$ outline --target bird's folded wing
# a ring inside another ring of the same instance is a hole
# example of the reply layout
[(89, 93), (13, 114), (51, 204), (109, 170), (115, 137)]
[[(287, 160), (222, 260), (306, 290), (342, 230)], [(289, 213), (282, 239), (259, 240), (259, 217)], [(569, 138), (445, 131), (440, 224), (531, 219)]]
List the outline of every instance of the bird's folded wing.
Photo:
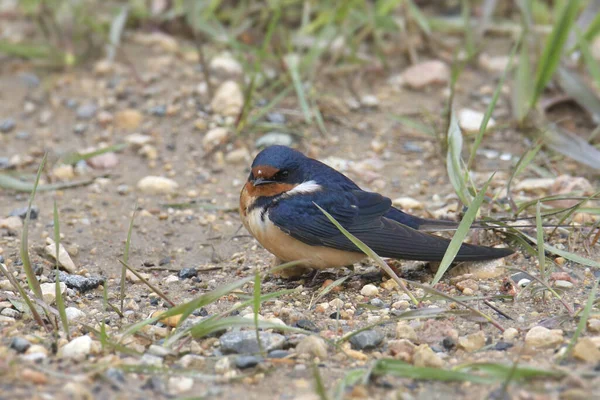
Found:
[[(269, 219), (283, 231), (295, 238), (310, 245), (323, 246), (350, 251), (360, 251), (349, 239), (344, 236), (314, 204), (317, 204), (327, 211), (346, 229), (382, 257), (428, 261), (441, 261), (449, 244), (449, 240), (416, 230), (389, 218), (385, 215), (391, 210), (391, 200), (378, 194), (357, 190), (348, 192), (321, 192), (293, 197), (281, 202), (269, 211)], [(470, 261), (492, 259), (502, 257), (512, 253), (511, 249), (500, 249), (462, 244), (455, 261)]]

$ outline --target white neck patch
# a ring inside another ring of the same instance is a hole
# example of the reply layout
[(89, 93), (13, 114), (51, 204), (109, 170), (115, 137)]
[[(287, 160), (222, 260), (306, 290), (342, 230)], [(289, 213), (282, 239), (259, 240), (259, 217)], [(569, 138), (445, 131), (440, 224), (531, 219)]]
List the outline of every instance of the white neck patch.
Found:
[(323, 188), (316, 182), (317, 181), (311, 180), (302, 183), (284, 194), (287, 198), (287, 196), (291, 196), (299, 194), (306, 194), (316, 192), (321, 190)]

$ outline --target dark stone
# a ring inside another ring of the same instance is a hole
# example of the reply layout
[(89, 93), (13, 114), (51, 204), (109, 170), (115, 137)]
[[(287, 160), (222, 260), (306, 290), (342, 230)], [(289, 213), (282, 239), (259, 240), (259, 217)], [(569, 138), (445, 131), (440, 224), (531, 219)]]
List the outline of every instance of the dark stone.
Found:
[(166, 114), (167, 109), (166, 105), (158, 105), (149, 109), (149, 113), (152, 115), (160, 117), (164, 117)]
[(456, 347), (456, 340), (451, 337), (445, 337), (442, 341), (442, 346), (447, 350), (451, 350)]
[(282, 114), (277, 112), (269, 112), (271, 113), (267, 113), (266, 117), (267, 121), (272, 123), (284, 125), (286, 121), (286, 117)]
[(531, 280), (531, 278), (526, 274), (522, 272), (519, 272), (512, 275), (511, 276), (511, 280), (515, 283), (517, 283), (523, 279), (526, 279)]
[(105, 373), (106, 376), (112, 380), (117, 382), (124, 383), (125, 383), (125, 376), (123, 372), (120, 369), (116, 368), (108, 368)]
[(306, 330), (314, 332), (319, 332), (319, 328), (317, 327), (315, 323), (310, 320), (306, 319), (299, 319), (295, 324), (296, 327)]
[[(257, 353), (261, 351), (255, 331), (236, 331), (226, 333), (220, 337), (221, 351), (225, 354), (237, 353), (238, 354), (248, 354)], [(259, 336), (262, 344), (262, 350), (269, 351), (281, 348), (285, 341), (285, 336), (275, 333), (259, 332)]]
[(274, 350), (268, 353), (268, 358), (270, 358), (279, 359), (288, 357), (290, 354), (288, 351), (284, 350)]
[(371, 305), (380, 308), (384, 308), (385, 306), (385, 304), (381, 299), (377, 298), (372, 298), (370, 302)]
[(150, 299), (150, 305), (154, 306), (158, 306), (159, 300), (157, 297), (154, 297)]
[(8, 169), (10, 166), (10, 161), (8, 157), (0, 157), (0, 169)]
[(0, 256), (0, 263), (4, 263), (5, 261), (4, 257), (1, 255)]
[(340, 319), (340, 313), (338, 311), (334, 311), (336, 312), (331, 313), (329, 317), (331, 319), (337, 320)]
[(242, 369), (252, 368), (259, 364), (259, 363), (263, 361), (262, 357), (259, 357), (251, 355), (243, 355), (238, 357), (237, 357), (235, 361), (235, 364), (237, 368)]
[[(28, 207), (22, 207), (12, 210), (9, 214), (9, 216), (17, 216), (24, 220), (26, 217)], [(30, 215), (30, 219), (33, 220), (37, 219), (39, 215), (39, 208), (36, 206), (32, 206)]]
[(94, 117), (97, 111), (97, 107), (95, 104), (89, 103), (85, 103), (87, 104), (83, 104), (77, 108), (76, 114), (79, 119), (90, 119)]
[(500, 351), (504, 351), (514, 346), (512, 345), (514, 344), (510, 343), (501, 341), (495, 344), (495, 350)]
[(423, 151), (423, 147), (416, 143), (412, 141), (408, 141), (404, 143), (403, 144), (404, 151), (405, 150), (409, 152), (420, 153), (424, 152)]
[(433, 344), (429, 347), (436, 353), (443, 353), (445, 351), (443, 347), (436, 344)]
[(14, 337), (11, 342), (9, 347), (21, 354), (26, 352), (29, 348), (31, 345), (31, 343), (25, 339), (20, 337)]
[(205, 317), (209, 315), (208, 311), (203, 307), (200, 308), (195, 310), (193, 313), (194, 316)]
[(384, 334), (379, 331), (375, 330), (367, 330), (359, 333), (355, 335), (350, 338), (350, 342), (353, 348), (357, 350), (370, 350), (376, 348), (382, 342), (384, 338)]
[(162, 266), (167, 265), (171, 263), (171, 257), (165, 257), (159, 261), (159, 266)]
[(8, 118), (0, 122), (0, 132), (3, 133), (8, 133), (14, 129), (16, 125), (16, 121), (12, 118)]
[(189, 279), (193, 278), (197, 276), (198, 272), (196, 269), (197, 268), (184, 268), (179, 271), (178, 276), (181, 279)]
[[(95, 289), (99, 286), (105, 282), (105, 278), (101, 277), (92, 277), (88, 278), (83, 276), (69, 274), (60, 270), (59, 275), (59, 280), (67, 285), (68, 288), (75, 289), (82, 293)], [(50, 277), (54, 281), (54, 271)]]

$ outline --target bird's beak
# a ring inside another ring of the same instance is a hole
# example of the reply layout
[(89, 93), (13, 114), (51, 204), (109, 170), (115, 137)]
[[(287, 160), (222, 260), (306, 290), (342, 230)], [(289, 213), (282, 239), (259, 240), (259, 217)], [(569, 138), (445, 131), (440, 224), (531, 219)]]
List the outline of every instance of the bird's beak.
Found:
[(275, 181), (263, 179), (264, 178), (257, 178), (253, 180), (252, 183), (254, 186), (258, 186), (267, 184), (271, 183), (275, 183)]

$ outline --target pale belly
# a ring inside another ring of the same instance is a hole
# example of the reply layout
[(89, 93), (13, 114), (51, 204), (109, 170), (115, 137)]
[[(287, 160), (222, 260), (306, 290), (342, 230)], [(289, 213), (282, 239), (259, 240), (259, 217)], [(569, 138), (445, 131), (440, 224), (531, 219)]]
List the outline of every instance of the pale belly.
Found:
[(320, 269), (346, 266), (351, 265), (367, 257), (361, 253), (338, 250), (322, 246), (314, 246), (308, 245), (290, 236), (281, 230), (269, 220), (267, 215), (262, 221), (260, 215), (260, 210), (256, 209), (246, 215), (242, 215), (242, 220), (245, 226), (258, 241), (264, 247), (278, 258), (285, 262), (296, 261), (302, 260), (302, 265), (308, 267)]

